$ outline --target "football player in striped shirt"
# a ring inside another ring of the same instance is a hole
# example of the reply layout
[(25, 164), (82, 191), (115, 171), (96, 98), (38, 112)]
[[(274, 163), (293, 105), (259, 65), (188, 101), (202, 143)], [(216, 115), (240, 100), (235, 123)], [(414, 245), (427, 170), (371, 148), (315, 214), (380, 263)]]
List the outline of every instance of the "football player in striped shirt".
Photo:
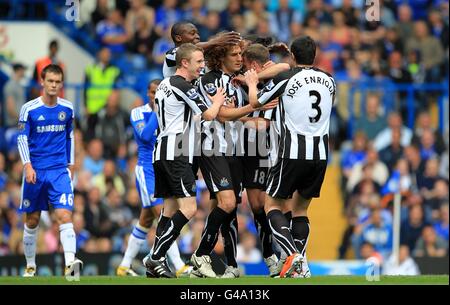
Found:
[[(303, 256), (297, 248), (294, 239), (307, 240), (306, 234), (309, 230), (309, 222), (307, 216), (307, 210), (313, 197), (319, 197), (326, 170), (328, 157), (328, 137), (330, 117), (336, 91), (335, 82), (331, 75), (313, 66), (316, 52), (316, 45), (310, 36), (296, 38), (291, 45), (291, 50), (297, 65), (288, 71), (278, 74), (258, 95), (257, 90), (258, 79), (255, 70), (246, 71), (246, 79), (249, 86), (249, 101), (255, 107), (265, 104), (278, 97), (281, 117), (281, 133), (279, 144), (278, 160), (270, 171), (266, 193), (265, 209), (270, 227), (274, 236), (281, 247), (289, 255), (280, 273), (280, 277), (306, 277)], [(292, 208), (292, 229), (282, 212), (287, 199), (291, 197), (296, 190), (298, 195)]]
[[(138, 146), (138, 160), (135, 168), (136, 182), (136, 186), (142, 202), (142, 208), (138, 222), (134, 227), (130, 235), (124, 256), (116, 272), (117, 276), (139, 276), (131, 267), (132, 261), (136, 256), (146, 239), (153, 222), (160, 215), (159, 221), (165, 224), (170, 219), (163, 216), (161, 211), (163, 200), (154, 197), (155, 178), (152, 161), (152, 157), (156, 138), (156, 131), (158, 127), (157, 115), (153, 112), (156, 89), (162, 80), (156, 79), (149, 83), (147, 90), (148, 104), (134, 108), (131, 112), (130, 120), (133, 127), (135, 140)], [(169, 262), (175, 267), (177, 277), (188, 274), (189, 268), (181, 259), (179, 250), (175, 241), (169, 249), (167, 253)], [(147, 275), (152, 277), (152, 274)]]
[(25, 214), (23, 246), (27, 264), (24, 277), (33, 277), (36, 273), (36, 243), (41, 211), (49, 211), (49, 204), (53, 207), (56, 218), (59, 224), (60, 240), (63, 247), (66, 268), (64, 272), (65, 276), (78, 276), (83, 263), (75, 257), (76, 249), (76, 237), (72, 221), (73, 201), (73, 188), (70, 167), (74, 165), (74, 143), (73, 128), (74, 110), (71, 102), (58, 97), (63, 85), (63, 71), (58, 65), (50, 64), (44, 68), (41, 74), (41, 84), (43, 88), (43, 95), (23, 105), (20, 112), (19, 123), (18, 149), (24, 168), (22, 187), (22, 196), (19, 210)]

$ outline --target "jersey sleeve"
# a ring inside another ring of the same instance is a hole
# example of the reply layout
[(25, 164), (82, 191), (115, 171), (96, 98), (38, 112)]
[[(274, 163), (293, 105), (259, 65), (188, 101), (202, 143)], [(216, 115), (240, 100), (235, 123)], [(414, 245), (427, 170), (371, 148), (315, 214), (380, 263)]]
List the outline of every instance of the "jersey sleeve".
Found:
[(177, 48), (174, 48), (166, 52), (165, 57), (165, 59), (163, 67), (163, 76), (164, 78), (172, 76), (174, 73), (176, 65), (176, 54)]
[(29, 150), (28, 139), (30, 135), (30, 131), (31, 119), (28, 114), (27, 105), (23, 105), (21, 109), (19, 117), (19, 121), (18, 126), (19, 134), (17, 140), (18, 150), (23, 164), (30, 163), (30, 154)]
[(195, 115), (201, 114), (206, 111), (208, 107), (203, 98), (198, 92), (195, 87), (191, 84), (183, 80), (177, 81), (172, 84), (172, 88), (174, 93), (179, 100), (183, 100), (193, 111)]
[(148, 116), (144, 116), (142, 112), (137, 111), (137, 109), (134, 109), (131, 114), (130, 120), (133, 128), (140, 139), (149, 142), (154, 134), (158, 126), (157, 116), (154, 112), (150, 112)]
[(74, 121), (74, 113), (72, 110), (72, 113), (66, 124), (66, 147), (67, 159), (68, 165), (74, 165), (75, 163), (75, 154), (74, 147), (75, 149), (74, 136), (74, 125), (73, 127)]
[(289, 72), (290, 71), (286, 71), (279, 74), (264, 87), (258, 94), (258, 101), (261, 105), (265, 105), (265, 104), (282, 95), (291, 76), (285, 72)]

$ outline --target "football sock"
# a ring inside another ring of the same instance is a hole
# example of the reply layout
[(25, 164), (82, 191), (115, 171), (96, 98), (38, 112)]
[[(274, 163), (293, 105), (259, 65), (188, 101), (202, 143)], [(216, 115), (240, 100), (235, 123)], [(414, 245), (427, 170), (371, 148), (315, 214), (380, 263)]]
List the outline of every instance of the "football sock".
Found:
[(215, 207), (211, 212), (206, 220), (205, 227), (202, 233), (202, 237), (198, 248), (195, 253), (197, 256), (210, 255), (217, 241), (218, 235), (219, 230), (221, 226), (227, 219), (229, 214), (223, 210), (219, 207)]
[(35, 227), (37, 228), (30, 229), (25, 223), (24, 227), (23, 240), (23, 245), (25, 257), (26, 257), (27, 267), (36, 267), (35, 259), (36, 253), (36, 243), (38, 230), (39, 226)]
[(288, 223), (290, 223), (292, 219), (292, 213), (293, 212), (289, 211), (285, 213), (284, 214), (285, 218), (287, 219)]
[(170, 217), (163, 216), (163, 211), (161, 211), (161, 214), (159, 219), (158, 222), (155, 235), (155, 241), (154, 243), (156, 244), (163, 232), (166, 226), (170, 219)]
[(293, 238), (290, 232), (289, 224), (285, 217), (280, 210), (275, 210), (270, 211), (267, 215), (268, 222), (270, 227), (272, 231), (273, 236), (279, 244), (280, 246), (289, 256), (297, 252)]
[(185, 266), (185, 262), (181, 259), (179, 248), (177, 243), (175, 240), (169, 248), (167, 252), (167, 256), (172, 265), (174, 266), (175, 270), (178, 270)]
[(259, 237), (261, 241), (263, 257), (267, 258), (274, 254), (273, 248), (272, 245), (272, 233), (269, 226), (265, 212), (262, 210), (254, 214), (254, 222), (256, 227), (258, 231)]
[(152, 257), (153, 260), (158, 260), (165, 256), (167, 251), (175, 240), (179, 236), (180, 232), (184, 225), (188, 223), (189, 219), (185, 217), (183, 213), (179, 209), (167, 223), (158, 241), (155, 243), (153, 252)]
[(236, 255), (236, 250), (238, 234), (237, 213), (237, 208), (235, 208), (228, 216), (226, 220), (220, 228), (223, 240), (225, 256), (226, 256), (228, 266), (232, 266), (237, 268)]
[(121, 266), (129, 268), (132, 264), (132, 260), (136, 257), (141, 247), (145, 242), (149, 228), (142, 227), (139, 223), (133, 228), (133, 230), (129, 237), (127, 247), (124, 256), (120, 265)]
[(75, 259), (76, 245), (76, 236), (73, 228), (73, 224), (71, 223), (66, 223), (59, 226), (61, 243), (63, 247), (65, 260), (65, 265), (67, 266), (72, 263)]
[(292, 218), (291, 226), (291, 230), (293, 238), (294, 238), (295, 244), (300, 254), (304, 255), (305, 257), (306, 247), (310, 231), (310, 229), (309, 220), (307, 216), (298, 216), (300, 217), (296, 217)]

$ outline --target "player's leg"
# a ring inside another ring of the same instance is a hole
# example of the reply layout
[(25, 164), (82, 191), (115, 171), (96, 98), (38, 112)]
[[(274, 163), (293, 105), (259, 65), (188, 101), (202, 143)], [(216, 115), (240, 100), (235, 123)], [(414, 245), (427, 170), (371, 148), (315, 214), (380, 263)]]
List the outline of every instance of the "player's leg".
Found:
[(236, 207), (236, 200), (229, 168), (227, 161), (223, 156), (215, 157), (217, 156), (205, 157), (202, 156), (199, 161), (200, 168), (209, 191), (214, 194), (218, 203), (211, 211), (207, 218), (200, 243), (197, 249), (193, 254), (191, 258), (191, 262), (194, 266), (194, 270), (207, 277), (217, 277), (212, 268), (210, 254), (216, 245), (220, 228), (222, 224), (226, 222), (230, 215)]
[(282, 211), (287, 199), (291, 197), (295, 189), (297, 181), (298, 173), (297, 160), (279, 159), (275, 166), (271, 169), (268, 181), (268, 185), (266, 193), (265, 208), (269, 225), (272, 231), (273, 236), (281, 248), (288, 256), (284, 265), (280, 273), (280, 277), (292, 277), (301, 264), (300, 260), (301, 256), (296, 248), (294, 240), (290, 230), (290, 225)]
[(308, 243), (310, 231), (310, 225), (307, 213), (308, 208), (312, 199), (313, 198), (303, 198), (297, 191), (294, 196), (294, 203), (292, 212), (291, 231), (297, 248), (299, 252), (303, 257), (301, 277), (311, 277), (306, 258), (306, 248)]
[(76, 236), (72, 222), (73, 200), (73, 188), (69, 170), (65, 168), (61, 169), (49, 170), (47, 172), (46, 182), (48, 195), (48, 200), (54, 209), (56, 218), (59, 224), (60, 236), (60, 240), (64, 250), (65, 266), (66, 266), (65, 273), (66, 276), (75, 275), (82, 267), (83, 263), (75, 257), (76, 251)]
[[(196, 189), (195, 178), (191, 167), (186, 158), (181, 158), (173, 161), (160, 161), (155, 164), (155, 172), (157, 178), (160, 169), (165, 168), (160, 172), (165, 172), (171, 176), (166, 177), (169, 183), (169, 190), (168, 194), (175, 198), (179, 208), (168, 221), (158, 240), (154, 245), (152, 254), (146, 262), (147, 268), (156, 273), (157, 277), (176, 277), (165, 263), (165, 257), (169, 248), (179, 235), (181, 230), (195, 214), (197, 209), (196, 202)], [(156, 189), (158, 194), (158, 182), (156, 182)]]
[(36, 170), (36, 181), (34, 184), (26, 182), (24, 176), (22, 183), (21, 203), (19, 209), (23, 213), (25, 213), (23, 244), (24, 253), (26, 260), (26, 268), (23, 277), (33, 277), (36, 273), (37, 269), (35, 260), (36, 254), (37, 240), (41, 210), (48, 210), (48, 209), (43, 182), (45, 172)]

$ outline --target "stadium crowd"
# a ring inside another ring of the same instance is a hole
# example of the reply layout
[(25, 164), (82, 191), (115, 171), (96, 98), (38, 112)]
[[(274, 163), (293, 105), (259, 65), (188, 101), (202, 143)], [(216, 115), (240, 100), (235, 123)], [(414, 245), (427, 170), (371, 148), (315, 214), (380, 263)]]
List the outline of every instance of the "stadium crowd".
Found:
[[(345, 214), (348, 222), (339, 250), (339, 258), (365, 258), (378, 255), (387, 260), (392, 244), (392, 191), (398, 181), (402, 192), (401, 242), (413, 256), (448, 256), (449, 201), (448, 137), (439, 132), (430, 112), (436, 105), (438, 93), (417, 93), (414, 97), (417, 113), (414, 128), (406, 127), (406, 97), (402, 92), (395, 95), (395, 111), (387, 113), (382, 92), (358, 95), (355, 102), (361, 106), (354, 119), (352, 139), (347, 136), (348, 101), (350, 88), (362, 81), (387, 81), (403, 84), (440, 83), (448, 77), (448, 42), (449, 29), (448, 0), (404, 1), (388, 0), (380, 1), (381, 21), (366, 21), (365, 1), (337, 0), (270, 0), (184, 1), (106, 0), (88, 1), (81, 1), (80, 29), (98, 40), (104, 47), (97, 58), (105, 68), (124, 54), (144, 59), (146, 68), (161, 71), (165, 53), (174, 45), (170, 37), (170, 25), (181, 20), (190, 20), (198, 27), (202, 42), (219, 31), (237, 31), (244, 35), (254, 34), (289, 44), (293, 37), (305, 34), (315, 39), (319, 44), (318, 67), (336, 76), (338, 84), (337, 104), (330, 136), (333, 157), (340, 156), (341, 182)], [(79, 128), (75, 131), (76, 152), (74, 182), (74, 225), (77, 236), (77, 251), (96, 252), (123, 251), (132, 228), (138, 218), (141, 205), (135, 183), (136, 146), (129, 120), (129, 112), (113, 87), (104, 98), (104, 105), (77, 118)], [(7, 142), (0, 154), (0, 255), (22, 254), (22, 218), (17, 212), (21, 200), (22, 166), (14, 141)], [(254, 250), (259, 242), (251, 212), (244, 196), (239, 212), (239, 234), (238, 261), (261, 261), (261, 253)], [(201, 178), (198, 182), (198, 213), (179, 237), (180, 252), (189, 254), (197, 248), (208, 210), (209, 193)], [(14, 132), (15, 120), (13, 115), (27, 99), (28, 92), (18, 85), (23, 77), (24, 66), (15, 65), (14, 75), (4, 89), (5, 102), (10, 95), (19, 107), (8, 109), (8, 120), (2, 122), (5, 137)], [(37, 253), (52, 253), (60, 250), (58, 228), (50, 215), (46, 215), (42, 221)], [(223, 252), (222, 242), (217, 244), (215, 252)], [(111, 83), (116, 82), (122, 75), (117, 72)], [(87, 71), (86, 83), (94, 81)], [(154, 241), (149, 240), (147, 248), (142, 250), (146, 252)], [(274, 61), (287, 59), (282, 54)], [(144, 101), (135, 101), (134, 106)]]

